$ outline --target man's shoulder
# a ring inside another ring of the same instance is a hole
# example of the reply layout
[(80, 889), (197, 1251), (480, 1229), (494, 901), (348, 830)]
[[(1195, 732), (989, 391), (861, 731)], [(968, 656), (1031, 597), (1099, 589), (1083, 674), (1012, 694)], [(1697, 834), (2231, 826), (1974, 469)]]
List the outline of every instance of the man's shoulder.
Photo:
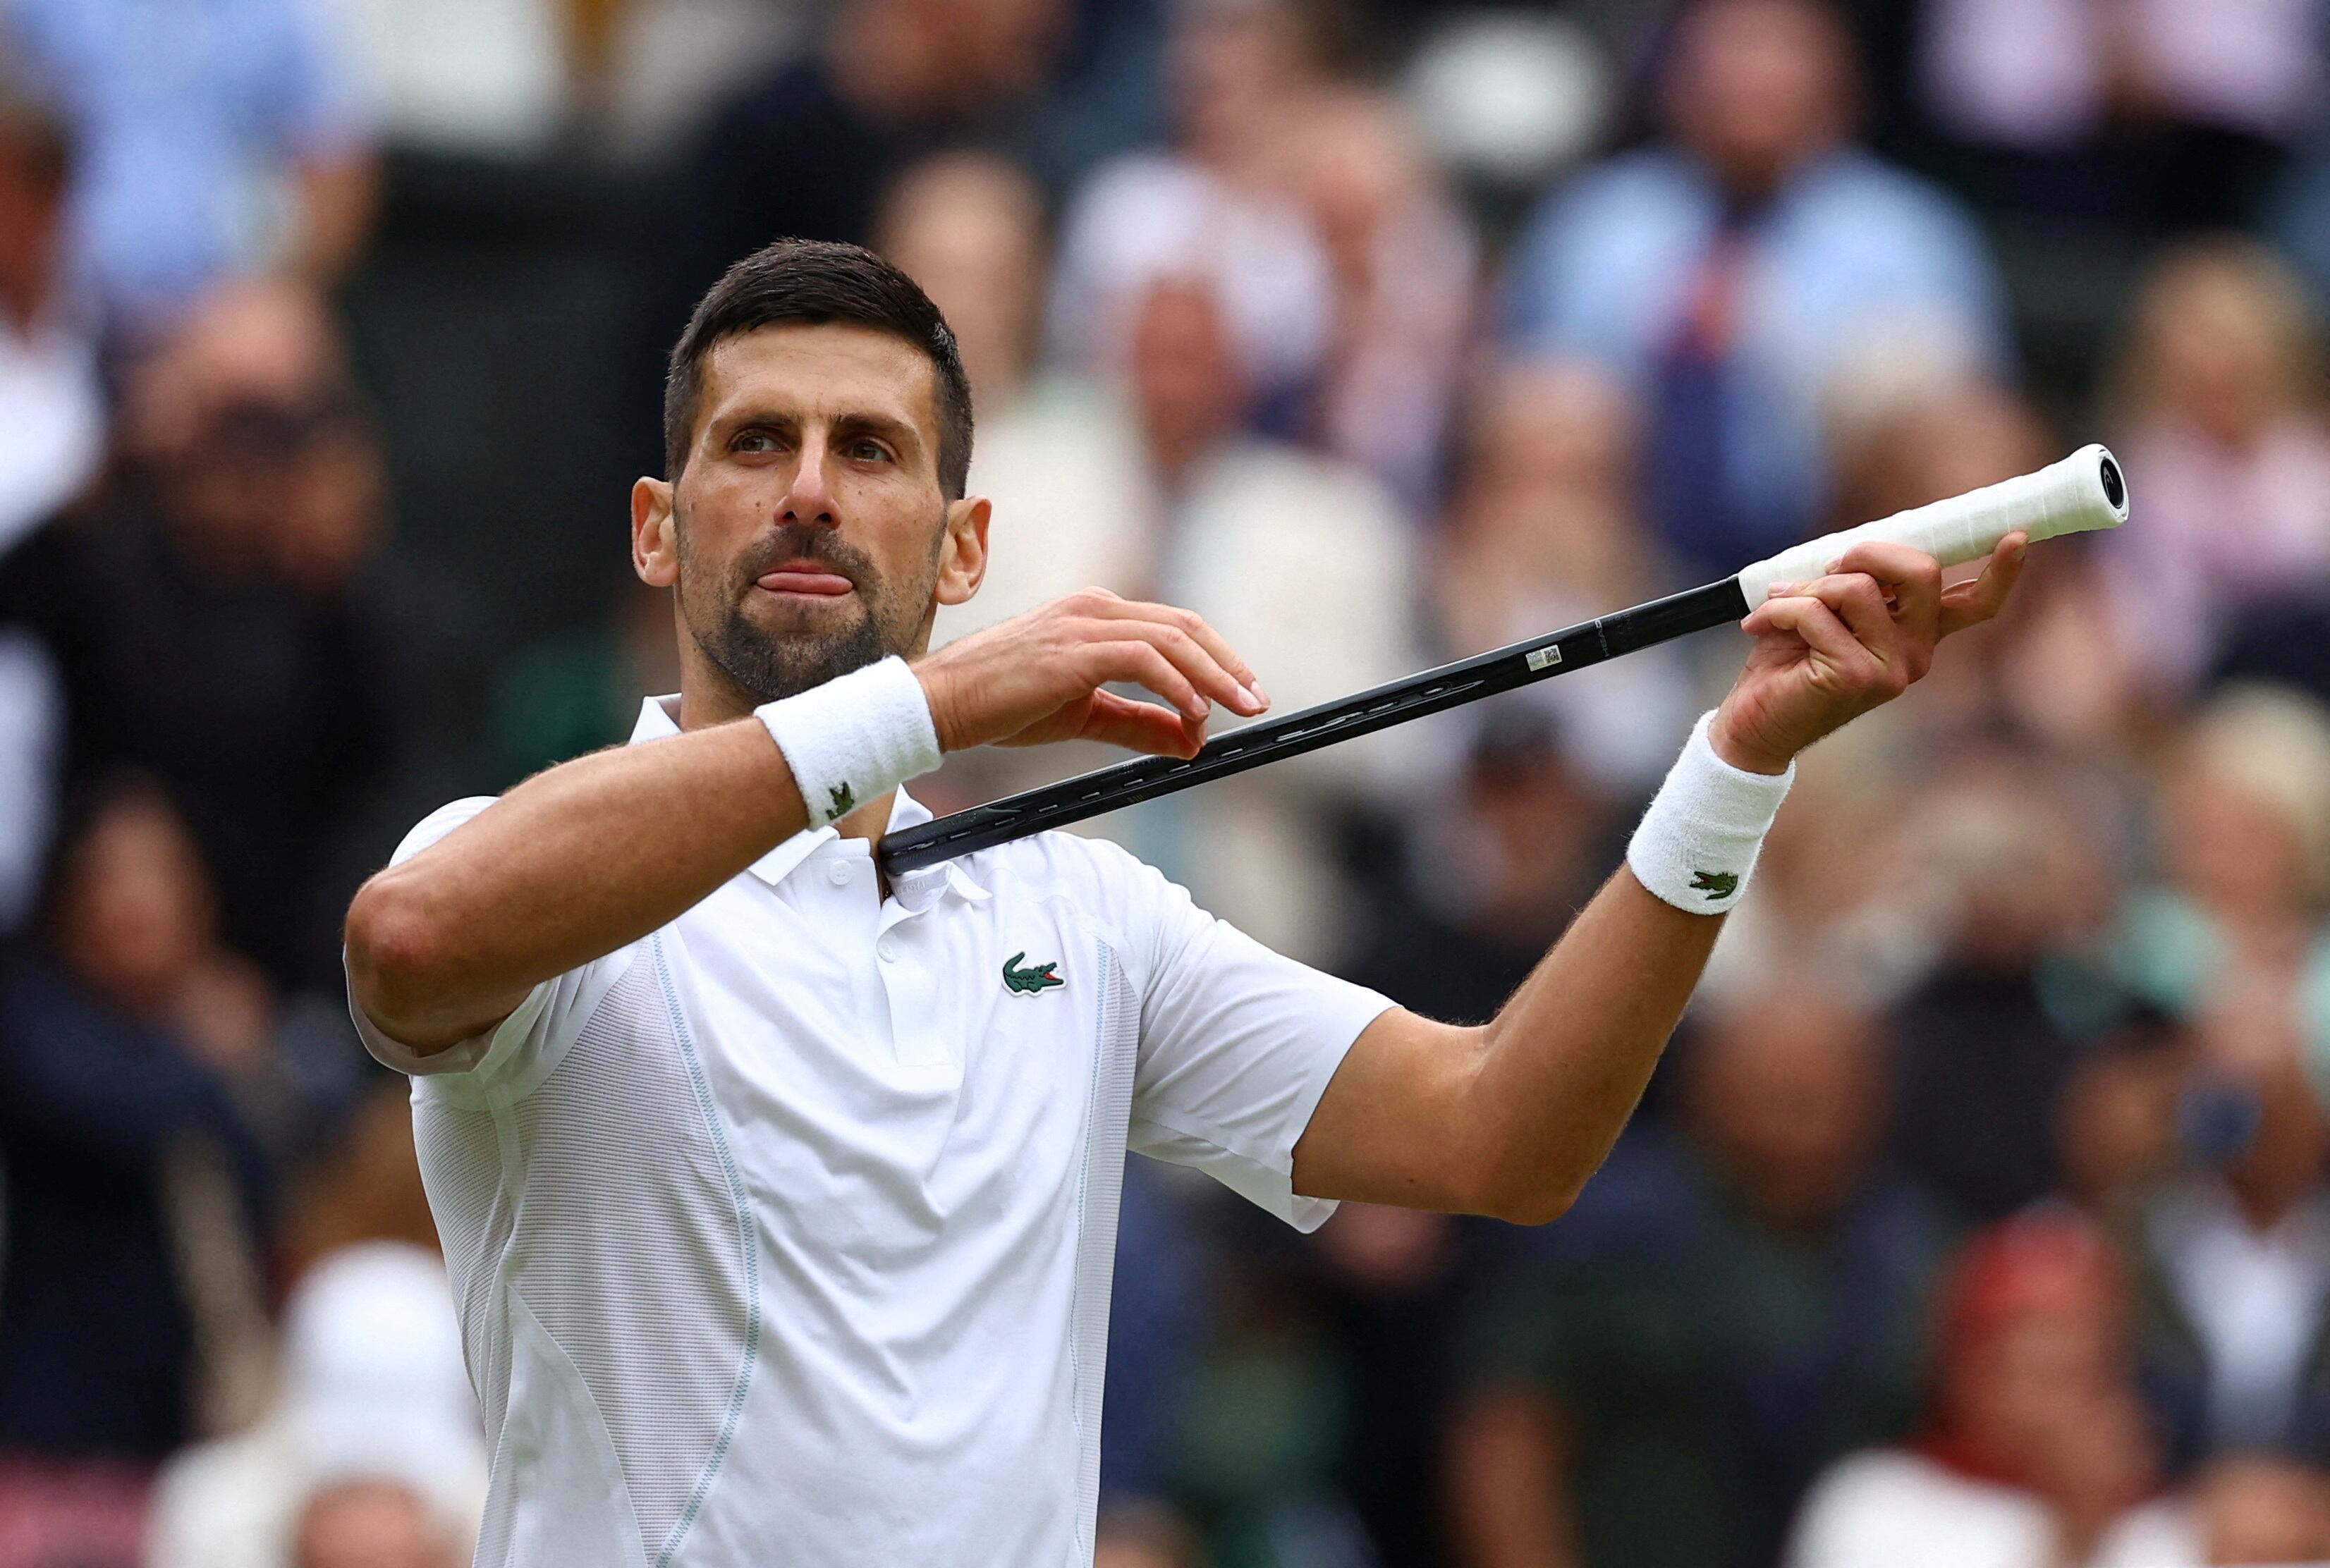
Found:
[(1802, 212), (1866, 240), (1907, 234), (1922, 241), (1938, 237), (1972, 241), (1976, 231), (1969, 210), (1946, 190), (1918, 174), (1860, 148), (1844, 150), (1826, 159), (1801, 187)]
[(1090, 893), (1151, 895), (1169, 885), (1162, 874), (1116, 842), (1103, 837), (1055, 829), (1032, 835), (966, 856), (964, 868), (973, 880), (1018, 895), (1040, 897)]

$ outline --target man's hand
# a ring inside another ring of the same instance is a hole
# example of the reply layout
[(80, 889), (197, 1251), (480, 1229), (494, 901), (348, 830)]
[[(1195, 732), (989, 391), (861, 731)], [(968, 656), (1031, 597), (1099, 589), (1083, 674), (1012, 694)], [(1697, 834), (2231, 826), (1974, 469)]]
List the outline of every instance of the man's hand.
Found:
[[(984, 744), (1032, 745), (1077, 739), (1098, 740), (1144, 752), (1188, 757), (1204, 744), (1206, 722), (1215, 702), (1251, 718), (1269, 705), (1250, 668), (1198, 615), (1174, 607), (1125, 600), (1103, 590), (1092, 588), (947, 645), (915, 662), (942, 750), (950, 752)], [(1114, 682), (1132, 682), (1167, 699), (1171, 707), (1129, 699), (1102, 689)]]
[(1861, 713), (1894, 698), (1928, 671), (1939, 638), (1993, 618), (2003, 604), (2023, 566), (2027, 537), (2018, 531), (2003, 539), (1976, 579), (1944, 589), (1936, 560), (1906, 545), (1865, 542), (1848, 550), (1830, 574), (1803, 584), (1781, 585), (1741, 623), (1755, 640), (1744, 668), (1710, 725), (1710, 742), (1722, 759), (1745, 770), (1779, 774), (1801, 750)]

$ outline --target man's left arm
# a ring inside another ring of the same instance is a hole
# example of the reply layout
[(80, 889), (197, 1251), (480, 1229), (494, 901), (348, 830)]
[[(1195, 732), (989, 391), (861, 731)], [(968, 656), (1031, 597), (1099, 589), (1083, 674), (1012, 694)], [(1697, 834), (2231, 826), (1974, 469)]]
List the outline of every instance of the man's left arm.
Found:
[[(1537, 1223), (1562, 1214), (1605, 1157), (1635, 1106), (1699, 978), (1723, 921), (1654, 895), (1629, 866), (1610, 878), (1492, 1023), (1469, 1028), (1436, 1023), (1399, 1008), (1382, 1014), (1360, 1034), (1332, 1078), (1294, 1151), (1293, 1190), (1302, 1195), (1482, 1214)], [(1755, 640), (1740, 677), (1708, 724), (1707, 741), (1722, 765), (1747, 774), (1781, 775), (1802, 748), (1901, 692), (1927, 672), (1939, 638), (1994, 616), (2018, 576), (2027, 545), (2019, 533), (2003, 541), (1975, 580), (1944, 589), (1934, 559), (1899, 544), (1860, 544), (1827, 576), (1776, 592), (1742, 623)]]

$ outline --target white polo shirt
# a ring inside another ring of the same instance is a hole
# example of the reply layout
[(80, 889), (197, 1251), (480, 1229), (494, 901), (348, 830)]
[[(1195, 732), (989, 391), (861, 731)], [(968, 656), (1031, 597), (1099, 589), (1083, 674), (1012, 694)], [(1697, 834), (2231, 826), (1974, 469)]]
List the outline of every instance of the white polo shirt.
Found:
[[(1345, 1050), (1388, 1000), (1280, 957), (1194, 907), (1185, 892), (1110, 843), (1050, 833), (909, 875), (881, 898), (868, 845), (826, 829), (796, 836), (651, 937), (541, 986), (493, 1033), (419, 1059), (356, 1015), (372, 1053), (414, 1078), (415, 1139), (459, 1307), (467, 1360), (496, 1457), (478, 1565), (525, 1568), (838, 1568), (876, 1563), (1016, 1568), (1092, 1561), (1102, 1385), (1119, 1190), (1126, 1148), (1198, 1168), (1305, 1230), (1333, 1208), (1291, 1191), (1292, 1151)], [(432, 813), (399, 846), (403, 859), (492, 804), (474, 798)], [(676, 699), (649, 700), (631, 742), (674, 735)], [(892, 829), (930, 817), (900, 792)]]

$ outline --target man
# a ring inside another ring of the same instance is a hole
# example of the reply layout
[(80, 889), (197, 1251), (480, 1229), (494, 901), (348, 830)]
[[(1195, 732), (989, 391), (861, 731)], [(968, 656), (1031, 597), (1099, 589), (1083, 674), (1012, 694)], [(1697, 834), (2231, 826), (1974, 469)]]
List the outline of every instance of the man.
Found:
[(276, 271), (320, 289), (337, 284), (364, 250), (377, 207), (378, 165), (362, 88), (334, 35), (337, 8), (299, 0), (217, 0), (213, 5), (153, 7), (135, 0), (0, 0), (0, 52), (13, 53), (57, 105), (81, 154), (73, 167), (69, 207), (77, 279), (102, 312), (107, 328), (141, 347), (166, 335), (213, 288), (260, 271)]
[(152, 774), (187, 820), (216, 879), (223, 938), (286, 992), (329, 987), (335, 968), (327, 918), (356, 880), (357, 866), (331, 864), (341, 830), (393, 744), (393, 639), (361, 570), (381, 515), (377, 441), (350, 379), (340, 335), (321, 298), (294, 284), (242, 285), (211, 296), (143, 366), (132, 387), (131, 439), (142, 460), (93, 507), (88, 526), (44, 531), (20, 550), (3, 585), (53, 653), (63, 684), (70, 776), (88, 779), (117, 765)]
[(1825, 498), (1822, 394), (1842, 364), (1912, 353), (1995, 363), (2005, 350), (2004, 317), (1988, 257), (1969, 218), (1943, 194), (1852, 145), (1856, 79), (1849, 35), (1827, 0), (1695, 0), (1678, 19), (1661, 95), (1672, 140), (1624, 153), (1563, 186), (1523, 231), (1508, 269), (1503, 326), (1507, 347), (1518, 354), (1587, 358), (1618, 373), (1643, 394), (1649, 420), (1645, 451), (1651, 518), (1689, 582), (1702, 581), (1813, 531)]
[(871, 841), (927, 815), (896, 788), (953, 749), (1091, 737), (1162, 755), (1192, 754), (1216, 704), (1248, 718), (1268, 706), (1254, 672), (1196, 615), (1081, 593), (923, 655), (933, 609), (975, 592), (985, 567), (990, 505), (962, 494), (971, 434), (967, 382), (944, 321), (905, 276), (854, 246), (783, 241), (734, 267), (698, 307), (673, 354), (667, 396), (667, 474), (632, 490), (634, 568), (676, 598), (683, 689), (644, 704), (634, 743), (554, 768), (497, 800), (463, 800), (429, 817), (352, 903), (346, 929), (352, 1002), (370, 1049), (416, 1076), (415, 1128), (496, 1458), (481, 1563), (1063, 1563), (1091, 1559), (1110, 1254), (1125, 1148), (1200, 1168), (1297, 1226), (1315, 1226), (1341, 1197), (1541, 1221), (1559, 1212), (1599, 1162), (1638, 1096), (1741, 883), (1797, 749), (1922, 675), (1937, 635), (1995, 613), (2020, 566), (2018, 536), (1975, 582), (1944, 592), (1930, 558), (1879, 545), (1757, 609), (1741, 683), (1700, 730), (1615, 876), (1497, 1020), (1475, 1029), (1435, 1024), (1263, 949), (1112, 845), (1047, 834), (882, 884)]

